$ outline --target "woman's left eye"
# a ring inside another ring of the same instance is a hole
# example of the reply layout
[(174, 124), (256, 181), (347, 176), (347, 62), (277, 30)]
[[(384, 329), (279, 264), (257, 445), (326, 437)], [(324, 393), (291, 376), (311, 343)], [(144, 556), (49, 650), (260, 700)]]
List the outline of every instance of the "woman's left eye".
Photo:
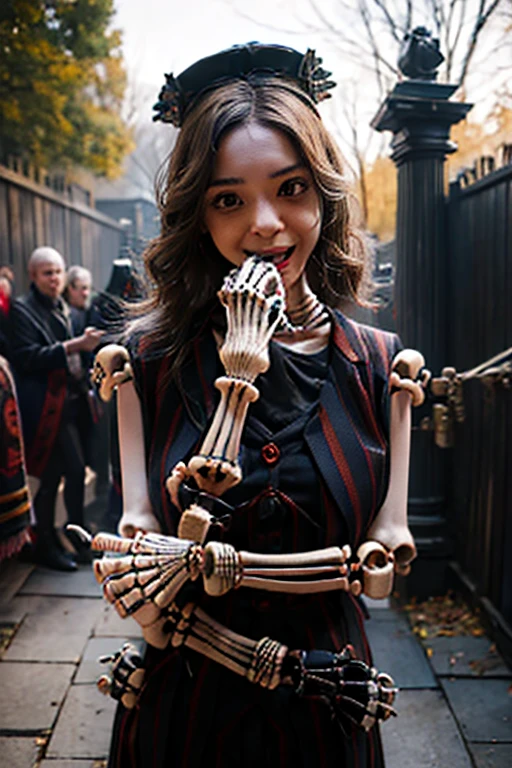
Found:
[(235, 208), (239, 207), (243, 203), (239, 197), (236, 193), (228, 192), (217, 194), (210, 203), (215, 208), (219, 210), (226, 210)]
[(293, 197), (299, 195), (307, 190), (308, 184), (306, 180), (301, 178), (293, 178), (285, 181), (281, 186), (279, 190), (279, 195)]

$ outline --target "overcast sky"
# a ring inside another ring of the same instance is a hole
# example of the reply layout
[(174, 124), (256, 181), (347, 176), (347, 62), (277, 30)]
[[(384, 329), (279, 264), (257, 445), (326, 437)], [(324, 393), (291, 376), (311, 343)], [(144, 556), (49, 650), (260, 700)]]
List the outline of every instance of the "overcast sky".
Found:
[[(152, 106), (164, 81), (164, 72), (178, 74), (195, 61), (237, 43), (255, 41), (287, 44), (303, 52), (312, 47), (323, 58), (325, 68), (331, 70), (338, 87), (332, 92), (333, 98), (320, 105), (320, 111), (327, 126), (335, 136), (351, 164), (355, 167), (351, 126), (358, 125), (358, 144), (368, 160), (386, 151), (391, 134), (377, 134), (369, 125), (383, 98), (377, 91), (375, 78), (356, 50), (351, 57), (339, 52), (339, 33), (325, 31), (330, 27), (352, 30), (362, 21), (357, 14), (358, 0), (352, 0), (354, 12), (340, 17), (340, 0), (114, 0), (116, 11), (112, 26), (122, 31), (124, 58), (128, 74), (126, 116), (153, 137), (148, 141), (156, 162), (143, 159), (141, 164), (152, 167), (167, 155), (172, 132), (169, 127), (152, 123)], [(485, 116), (494, 59), (488, 54), (490, 72), (486, 71), (486, 54), (491, 53), (495, 35), (491, 34), (480, 56), (476, 74), (468, 85), (480, 84), (480, 90), (473, 87), (468, 88), (469, 98), (477, 104), (471, 114)], [(432, 20), (426, 18), (430, 0), (417, 0), (412, 25), (425, 24), (431, 29)], [(471, 26), (480, 0), (469, 0), (466, 23)], [(323, 16), (323, 20), (311, 9), (315, 2)], [(496, 19), (495, 28), (499, 29), (504, 23)], [(390, 76), (389, 88), (395, 83), (395, 76)], [(391, 61), (398, 55), (394, 45)], [(405, 0), (394, 0), (398, 6)]]
[[(322, 40), (321, 34), (296, 34), (302, 24), (291, 16), (290, 9), (300, 9), (302, 0), (236, 0), (236, 12), (232, 0), (115, 0), (116, 14), (114, 25), (122, 30), (124, 56), (130, 76), (141, 82), (158, 86), (163, 82), (163, 73), (172, 71), (176, 74), (198, 59), (235, 44), (256, 40), (264, 42), (282, 42), (301, 50), (316, 46), (321, 48)], [(287, 31), (272, 31), (242, 15), (239, 11), (246, 8), (248, 15), (256, 16), (262, 21)]]

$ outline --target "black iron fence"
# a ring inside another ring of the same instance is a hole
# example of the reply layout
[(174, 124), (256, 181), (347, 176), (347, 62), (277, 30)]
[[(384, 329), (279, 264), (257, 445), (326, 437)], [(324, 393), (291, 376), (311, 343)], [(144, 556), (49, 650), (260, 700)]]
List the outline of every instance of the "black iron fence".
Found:
[(123, 229), (117, 222), (82, 202), (70, 200), (49, 188), (0, 165), (0, 264), (9, 264), (15, 273), (18, 294), (28, 288), (27, 261), (34, 247), (45, 245), (52, 246), (62, 253), (68, 265), (75, 264), (87, 267), (93, 275), (93, 285), (102, 289), (108, 282), (113, 262), (119, 255), (124, 236)]
[[(465, 379), (462, 384), (464, 421), (455, 425), (455, 443), (451, 458), (449, 518), (456, 547), (456, 557), (461, 574), (474, 588), (498, 623), (504, 619), (509, 631), (512, 624), (512, 384), (509, 363), (498, 364)], [(448, 277), (449, 281), (448, 342), (447, 360), (460, 372), (471, 369), (512, 346), (512, 165), (493, 172), (466, 187), (464, 176), (451, 185), (448, 201)]]

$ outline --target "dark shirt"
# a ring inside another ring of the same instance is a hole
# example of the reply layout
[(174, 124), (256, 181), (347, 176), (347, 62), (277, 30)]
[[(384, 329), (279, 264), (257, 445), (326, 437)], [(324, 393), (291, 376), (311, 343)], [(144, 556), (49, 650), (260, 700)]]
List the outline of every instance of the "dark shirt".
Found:
[(71, 331), (66, 318), (66, 312), (62, 300), (54, 301), (44, 295), (32, 284), (28, 294), (15, 300), (12, 306), (10, 315), (11, 347), (11, 358), (18, 374), (32, 376), (58, 369), (68, 369), (66, 355), (62, 342), (71, 337)]
[(69, 305), (69, 310), (73, 334), (75, 337), (83, 334), (86, 326), (90, 324), (88, 320), (88, 310), (79, 308)]
[(37, 302), (45, 311), (52, 334), (58, 341), (62, 342), (72, 338), (73, 334), (69, 312), (62, 298), (53, 299), (41, 293), (33, 283), (30, 288)]
[[(69, 305), (69, 310), (72, 330), (74, 338), (80, 336), (84, 333), (86, 327), (95, 326), (90, 317), (90, 309), (82, 309)], [(95, 354), (94, 352), (82, 351), (80, 354), (81, 369), (80, 382), (80, 388), (82, 393), (86, 393), (89, 388), (89, 372), (92, 368)]]

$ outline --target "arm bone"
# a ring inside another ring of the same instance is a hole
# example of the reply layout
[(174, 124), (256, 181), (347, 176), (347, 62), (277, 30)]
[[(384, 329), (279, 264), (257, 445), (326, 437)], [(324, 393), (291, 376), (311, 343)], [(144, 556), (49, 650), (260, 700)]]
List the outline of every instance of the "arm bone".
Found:
[(205, 548), (202, 568), (205, 591), (212, 596), (225, 595), (231, 588), (246, 587), (286, 593), (298, 593), (303, 594), (339, 590), (349, 591), (351, 587), (349, 580), (349, 569), (346, 563), (351, 554), (350, 547), (333, 547), (315, 551), (293, 554), (265, 555), (243, 551), (237, 552), (231, 545), (219, 542), (210, 542)]
[[(248, 258), (240, 268), (231, 272), (218, 295), (227, 312), (227, 333), (219, 353), (226, 375), (216, 380), (215, 385), (221, 392), (221, 398), (212, 423), (198, 454), (191, 459), (188, 465), (188, 473), (192, 475), (201, 490), (220, 496), (229, 488), (240, 482), (242, 474), (238, 461), (241, 437), (249, 405), (258, 399), (260, 391), (252, 384), (258, 376), (270, 367), (268, 349), (271, 337), (284, 313), (284, 291), (279, 273), (273, 265), (256, 258)], [(169, 488), (171, 493), (175, 484), (176, 477)]]
[(390, 474), (387, 494), (382, 506), (368, 531), (368, 539), (378, 542), (393, 553), (395, 562), (395, 571), (406, 573), (412, 560), (416, 557), (416, 550), (413, 538), (407, 523), (407, 500), (411, 430), (411, 405), (420, 405), (424, 400), (424, 388), (428, 382), (430, 375), (425, 369), (423, 356), (414, 350), (402, 350), (393, 360), (389, 383), (391, 393), (390, 414)]
[(160, 531), (160, 525), (152, 510), (148, 494), (142, 412), (140, 402), (132, 380), (117, 389), (117, 406), (120, 460), (122, 481), (123, 505), (123, 511), (119, 526), (120, 535), (131, 537), (139, 530), (146, 531)]

